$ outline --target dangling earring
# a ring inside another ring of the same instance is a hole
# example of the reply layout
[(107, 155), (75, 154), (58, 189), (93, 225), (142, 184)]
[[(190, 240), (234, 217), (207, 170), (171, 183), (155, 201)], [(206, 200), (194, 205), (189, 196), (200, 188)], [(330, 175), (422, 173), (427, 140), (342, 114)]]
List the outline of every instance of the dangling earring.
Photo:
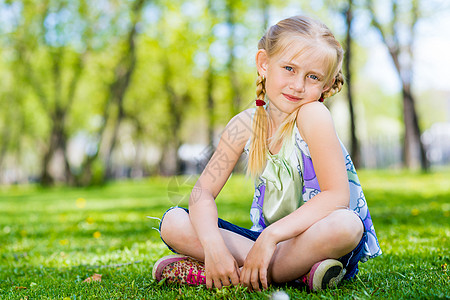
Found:
[(324, 97), (322, 96), (317, 100), (320, 102), (324, 102)]

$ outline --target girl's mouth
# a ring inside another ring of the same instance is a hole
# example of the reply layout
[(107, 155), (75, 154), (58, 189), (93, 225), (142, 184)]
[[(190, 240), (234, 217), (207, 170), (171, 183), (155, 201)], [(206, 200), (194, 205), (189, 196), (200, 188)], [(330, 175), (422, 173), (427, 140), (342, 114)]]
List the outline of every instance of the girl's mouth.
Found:
[(297, 97), (287, 94), (283, 94), (285, 93), (281, 94), (288, 100), (292, 102), (297, 102), (301, 100), (301, 98)]

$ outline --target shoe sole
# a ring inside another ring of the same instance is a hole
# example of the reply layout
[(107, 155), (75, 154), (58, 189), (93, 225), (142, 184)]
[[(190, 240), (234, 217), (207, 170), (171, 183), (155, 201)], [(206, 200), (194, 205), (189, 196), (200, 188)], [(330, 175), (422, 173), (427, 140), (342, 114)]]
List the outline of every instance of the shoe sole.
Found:
[(309, 282), (309, 288), (313, 291), (318, 291), (329, 287), (333, 287), (337, 285), (342, 279), (345, 273), (342, 263), (334, 259), (327, 259), (316, 265), (312, 268), (310, 273), (313, 280)]
[[(161, 272), (168, 264), (182, 260), (188, 258), (188, 256), (175, 254), (171, 255), (165, 256), (161, 258), (154, 264), (152, 272), (152, 278), (157, 280), (159, 282), (161, 279)], [(156, 275), (159, 274), (159, 276)]]

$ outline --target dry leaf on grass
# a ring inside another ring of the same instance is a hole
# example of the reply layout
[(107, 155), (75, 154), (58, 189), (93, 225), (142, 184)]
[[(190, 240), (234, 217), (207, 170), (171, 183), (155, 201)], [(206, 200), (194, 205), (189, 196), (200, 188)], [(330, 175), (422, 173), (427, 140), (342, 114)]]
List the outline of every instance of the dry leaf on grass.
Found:
[(100, 274), (95, 274), (85, 279), (83, 282), (89, 282), (96, 281), (101, 282), (101, 279), (102, 275)]

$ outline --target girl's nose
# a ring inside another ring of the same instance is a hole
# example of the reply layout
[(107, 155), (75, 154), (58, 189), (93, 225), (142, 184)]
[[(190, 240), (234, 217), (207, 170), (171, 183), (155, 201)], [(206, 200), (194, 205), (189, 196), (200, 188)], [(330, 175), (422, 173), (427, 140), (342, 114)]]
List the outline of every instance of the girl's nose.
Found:
[(291, 83), (291, 88), (296, 92), (303, 93), (305, 89), (305, 82), (304, 78), (302, 78), (296, 77), (296, 79), (295, 77)]

